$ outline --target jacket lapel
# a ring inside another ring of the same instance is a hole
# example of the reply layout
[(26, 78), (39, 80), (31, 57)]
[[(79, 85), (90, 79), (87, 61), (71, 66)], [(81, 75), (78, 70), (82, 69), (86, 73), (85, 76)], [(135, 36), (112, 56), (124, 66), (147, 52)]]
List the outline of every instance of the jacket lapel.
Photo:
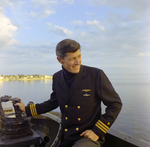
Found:
[(84, 78), (83, 66), (81, 66), (80, 71), (75, 77), (75, 78), (69, 90), (68, 96), (66, 100), (66, 103), (70, 100), (77, 91), (79, 88), (80, 90), (81, 85), (82, 86)]
[(69, 88), (64, 78), (63, 73), (62, 71), (60, 77), (59, 82), (65, 93), (68, 93), (69, 89)]
[(70, 88), (68, 86), (64, 78), (63, 73), (64, 72), (61, 72), (59, 82), (63, 91), (63, 93), (67, 96), (65, 97), (61, 97), (63, 98), (62, 100), (65, 105), (72, 97), (81, 86), (82, 86), (85, 74), (85, 70), (84, 72), (83, 67), (81, 64), (80, 71), (77, 75), (76, 75), (74, 80)]

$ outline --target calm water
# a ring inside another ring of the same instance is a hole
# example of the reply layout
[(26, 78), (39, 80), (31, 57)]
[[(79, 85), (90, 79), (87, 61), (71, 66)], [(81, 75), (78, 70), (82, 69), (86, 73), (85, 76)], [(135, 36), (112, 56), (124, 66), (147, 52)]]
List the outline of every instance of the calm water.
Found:
[[(143, 82), (136, 82), (134, 81), (130, 82), (126, 80), (119, 80), (112, 78), (112, 82), (114, 87), (120, 96), (122, 100), (123, 104), (123, 108), (118, 118), (115, 122), (112, 127), (119, 130), (131, 135), (132, 135), (150, 142), (150, 82), (147, 81)], [(51, 91), (52, 84), (52, 80), (39, 80), (35, 81), (0, 81), (0, 96), (9, 95), (13, 97), (20, 97), (24, 102), (26, 105), (29, 101), (33, 101), (35, 103), (39, 103), (44, 101), (45, 100), (49, 99)], [(55, 110), (59, 112), (59, 109)]]

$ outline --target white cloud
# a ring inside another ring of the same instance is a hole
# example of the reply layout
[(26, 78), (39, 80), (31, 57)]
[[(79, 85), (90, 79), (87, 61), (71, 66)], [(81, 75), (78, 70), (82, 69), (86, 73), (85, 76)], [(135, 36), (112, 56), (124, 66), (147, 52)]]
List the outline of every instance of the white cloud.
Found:
[(30, 10), (30, 15), (31, 17), (46, 18), (52, 14), (56, 13), (55, 12), (54, 8), (53, 7), (56, 3), (57, 5), (57, 1), (55, 0), (31, 0), (32, 8), (31, 12)]
[(69, 29), (65, 28), (55, 25), (54, 28), (55, 30), (59, 30), (63, 31), (64, 34), (69, 35), (73, 34), (73, 32), (68, 30)]
[(46, 23), (46, 25), (50, 26), (49, 30), (51, 31), (49, 32), (59, 35), (64, 36), (65, 35), (69, 35), (73, 34), (73, 32), (68, 30), (67, 28), (61, 27), (57, 25), (53, 25), (52, 23)]
[(37, 12), (31, 11), (30, 14), (31, 18), (32, 17), (45, 18), (49, 16), (54, 13), (56, 12), (54, 11), (52, 11), (48, 9), (43, 11)]
[(46, 10), (44, 10), (42, 14), (38, 15), (40, 16), (38, 17), (45, 18), (54, 13), (56, 12), (48, 9)]
[(46, 25), (50, 26), (54, 25), (51, 23), (46, 23)]
[(95, 16), (94, 12), (85, 12), (85, 14), (86, 14), (93, 17)]
[(96, 6), (102, 5), (106, 5), (116, 8), (121, 8), (126, 7), (135, 8), (133, 9), (138, 10), (142, 8), (143, 9), (148, 8), (148, 6), (150, 3), (150, 1), (148, 0), (131, 0), (133, 1), (129, 0), (120, 0), (122, 1), (118, 0), (112, 0), (114, 1), (110, 0), (89, 0), (91, 4), (95, 5)]
[(70, 23), (75, 24), (79, 25), (83, 24), (82, 21), (78, 20), (75, 20)]
[(5, 7), (6, 6), (13, 7), (13, 3), (19, 1), (17, 0), (0, 0), (0, 6)]
[(92, 26), (97, 27), (102, 30), (105, 30), (105, 28), (101, 25), (99, 21), (95, 20), (91, 21), (87, 21), (87, 25), (88, 25)]
[(4, 8), (2, 7), (0, 7), (0, 13), (4, 13)]
[(141, 18), (145, 17), (146, 12), (148, 15), (150, 12), (150, 1), (148, 0), (121, 0), (123, 1), (117, 0), (88, 0), (91, 2), (89, 3), (95, 6), (108, 6), (112, 8), (119, 9), (123, 9), (121, 8), (125, 9), (130, 10), (130, 19), (143, 19)]
[(99, 21), (95, 20), (93, 21), (87, 21), (87, 24), (90, 25), (99, 25), (100, 24)]
[(14, 37), (14, 33), (17, 29), (17, 27), (12, 24), (9, 18), (8, 19), (5, 15), (1, 14), (0, 15), (0, 45), (4, 45), (3, 46), (7, 45), (11, 45), (15, 43), (18, 43), (12, 38)]
[(74, 2), (74, 0), (64, 0), (62, 1), (69, 4), (73, 4)]
[(35, 5), (33, 6), (40, 7), (40, 6), (47, 7), (51, 7), (52, 5), (57, 3), (57, 1), (55, 0), (31, 0), (31, 2)]
[(36, 17), (38, 13), (33, 11), (30, 12), (31, 17)]
[(150, 53), (139, 53), (138, 55), (143, 57), (147, 57), (145, 56), (150, 57)]

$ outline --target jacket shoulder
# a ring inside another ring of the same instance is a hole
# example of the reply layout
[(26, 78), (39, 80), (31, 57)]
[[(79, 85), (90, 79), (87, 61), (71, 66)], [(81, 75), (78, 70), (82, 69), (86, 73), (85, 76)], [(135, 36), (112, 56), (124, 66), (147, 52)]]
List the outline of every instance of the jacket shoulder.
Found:
[(95, 75), (96, 73), (96, 75), (104, 71), (101, 71), (103, 70), (95, 67), (93, 67), (83, 65), (82, 68), (83, 66), (83, 70), (86, 74), (90, 75), (89, 74)]
[(53, 78), (53, 80), (56, 79), (54, 80), (59, 79), (60, 75), (64, 72), (61, 70), (57, 71), (59, 72), (54, 73)]
[(64, 71), (60, 70), (55, 73), (54, 74), (53, 76), (58, 76)]

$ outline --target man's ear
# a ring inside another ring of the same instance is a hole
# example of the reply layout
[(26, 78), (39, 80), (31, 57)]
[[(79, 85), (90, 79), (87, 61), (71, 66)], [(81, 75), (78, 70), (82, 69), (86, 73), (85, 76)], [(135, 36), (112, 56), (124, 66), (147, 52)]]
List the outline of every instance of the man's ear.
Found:
[(57, 55), (57, 59), (60, 64), (62, 64), (62, 58), (58, 56)]

